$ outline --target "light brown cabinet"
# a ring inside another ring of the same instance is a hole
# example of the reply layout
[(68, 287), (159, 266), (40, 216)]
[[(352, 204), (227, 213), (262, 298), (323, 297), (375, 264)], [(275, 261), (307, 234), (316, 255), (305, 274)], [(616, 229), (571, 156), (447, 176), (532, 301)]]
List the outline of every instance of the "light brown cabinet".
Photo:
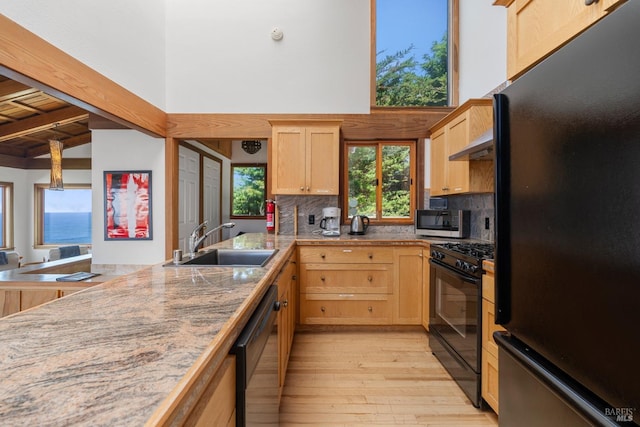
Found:
[(492, 99), (470, 99), (433, 126), (430, 130), (431, 134), (430, 193), (433, 196), (472, 193), (494, 192), (494, 174), (492, 161), (466, 160), (449, 161), (449, 156), (458, 152), (493, 126), (493, 114)]
[(493, 272), (490, 270), (483, 276), (482, 285), (483, 298), (482, 303), (482, 361), (481, 380), (482, 396), (487, 403), (492, 407), (497, 414), (499, 413), (498, 364), (498, 348), (493, 338), (493, 332), (505, 330), (501, 326), (495, 324), (495, 291), (494, 287), (495, 281)]
[(299, 246), (300, 274), (300, 323), (307, 325), (315, 324), (332, 325), (420, 325), (422, 321), (423, 260), (421, 247), (363, 246), (342, 245), (324, 246), (316, 247)]
[(270, 120), (272, 127), (272, 140), (270, 146), (270, 164), (271, 192), (275, 194), (296, 195), (339, 195), (339, 155), (340, 121), (309, 121), (303, 122)]
[(506, 3), (507, 9), (507, 78), (515, 79), (530, 68), (600, 19), (625, 0), (600, 0), (587, 5), (585, 0), (514, 0)]
[(422, 277), (422, 324), (425, 330), (429, 331), (430, 303), (430, 262), (429, 264), (430, 256), (430, 247), (428, 247), (423, 249), (423, 253), (422, 262), (423, 262)]
[(20, 290), (0, 290), (0, 317), (8, 316), (9, 315), (20, 311)]
[(276, 281), (278, 289), (278, 300), (280, 304), (277, 321), (278, 327), (278, 371), (280, 394), (284, 385), (289, 358), (294, 336), (296, 323), (296, 313), (297, 305), (296, 301), (297, 289), (297, 264), (295, 255), (288, 260), (286, 265), (282, 269)]
[[(15, 313), (26, 310), (56, 299), (64, 295), (64, 291), (57, 289), (45, 289), (41, 290), (33, 289), (27, 290), (0, 290), (0, 317), (2, 317)], [(66, 291), (70, 292), (74, 291)]]
[(203, 426), (231, 427), (236, 425), (236, 403), (236, 359), (234, 355), (230, 355), (225, 358), (220, 367), (212, 379), (203, 392), (191, 413), (184, 424), (186, 426), (205, 427)]

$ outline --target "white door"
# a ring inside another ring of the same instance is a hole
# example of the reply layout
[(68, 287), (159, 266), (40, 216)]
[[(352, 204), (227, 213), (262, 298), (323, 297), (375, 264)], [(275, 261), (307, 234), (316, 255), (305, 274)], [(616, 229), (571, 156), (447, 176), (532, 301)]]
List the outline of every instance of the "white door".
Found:
[(178, 231), (178, 245), (186, 255), (189, 251), (188, 244), (188, 237), (193, 229), (199, 224), (199, 180), (200, 174), (199, 167), (200, 155), (196, 152), (185, 147), (179, 145), (179, 183), (178, 188), (179, 208)]
[[(203, 210), (204, 220), (208, 220), (209, 224), (209, 229), (221, 224), (221, 163), (208, 157), (204, 157), (203, 162)], [(214, 233), (206, 239), (202, 246), (211, 245), (219, 240), (220, 233)]]

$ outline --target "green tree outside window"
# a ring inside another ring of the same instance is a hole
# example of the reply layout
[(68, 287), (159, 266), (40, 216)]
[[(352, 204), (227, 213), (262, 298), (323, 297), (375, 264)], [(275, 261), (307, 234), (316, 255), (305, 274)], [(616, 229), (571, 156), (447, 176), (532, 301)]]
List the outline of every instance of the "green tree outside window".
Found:
[(231, 166), (232, 185), (231, 206), (231, 217), (265, 217), (264, 206), (266, 195), (266, 164), (252, 165), (243, 165), (237, 164)]

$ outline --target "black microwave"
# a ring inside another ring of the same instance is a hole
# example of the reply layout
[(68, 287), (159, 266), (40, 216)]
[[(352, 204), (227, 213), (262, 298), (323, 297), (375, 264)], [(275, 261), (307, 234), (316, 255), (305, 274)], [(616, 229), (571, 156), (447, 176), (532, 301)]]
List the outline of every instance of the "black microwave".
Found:
[(417, 210), (415, 220), (415, 234), (423, 236), (460, 238), (465, 238), (469, 237), (470, 227), (470, 211), (466, 210), (451, 210), (441, 209), (433, 210)]

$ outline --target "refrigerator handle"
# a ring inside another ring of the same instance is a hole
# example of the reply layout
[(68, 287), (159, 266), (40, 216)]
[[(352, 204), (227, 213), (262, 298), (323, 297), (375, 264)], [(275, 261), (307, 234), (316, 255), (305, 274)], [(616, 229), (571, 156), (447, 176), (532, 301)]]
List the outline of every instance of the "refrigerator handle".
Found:
[(495, 293), (496, 307), (495, 320), (496, 324), (506, 325), (510, 321), (511, 312), (510, 265), (511, 267), (509, 236), (510, 232), (509, 213), (510, 201), (509, 197), (510, 165), (510, 154), (509, 150), (510, 142), (508, 105), (508, 99), (506, 95), (499, 93), (494, 95), (494, 130), (495, 152), (496, 211), (496, 247), (495, 251), (496, 267)]

